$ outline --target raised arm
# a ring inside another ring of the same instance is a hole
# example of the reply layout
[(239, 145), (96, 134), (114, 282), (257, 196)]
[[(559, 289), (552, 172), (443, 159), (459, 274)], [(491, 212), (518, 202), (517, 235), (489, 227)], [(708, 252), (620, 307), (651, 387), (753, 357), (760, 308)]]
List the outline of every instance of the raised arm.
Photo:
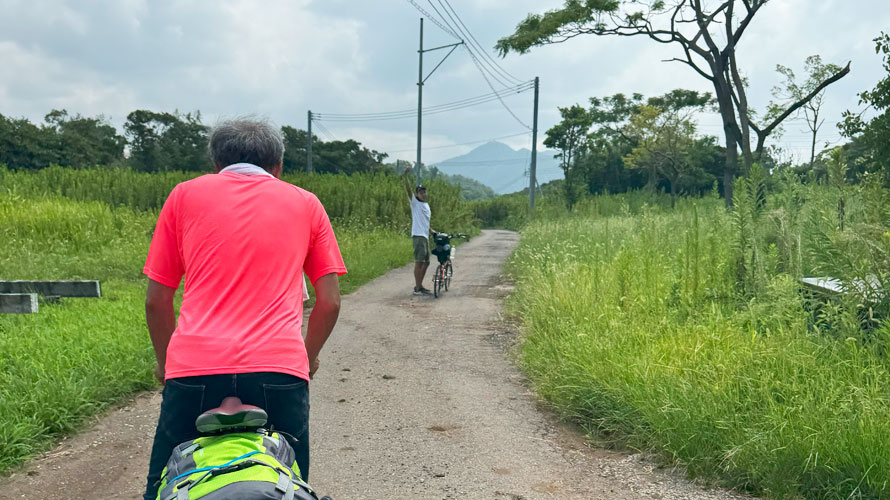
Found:
[(413, 199), (414, 195), (410, 185), (409, 177), (408, 175), (412, 167), (408, 166), (403, 173), (404, 183), (408, 195), (409, 203)]

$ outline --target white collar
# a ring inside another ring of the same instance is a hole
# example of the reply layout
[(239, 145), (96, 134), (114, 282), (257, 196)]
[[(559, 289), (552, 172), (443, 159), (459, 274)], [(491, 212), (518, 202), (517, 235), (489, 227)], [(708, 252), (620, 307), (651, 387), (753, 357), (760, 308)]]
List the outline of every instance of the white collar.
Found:
[(248, 163), (236, 163), (223, 168), (219, 173), (229, 172), (239, 174), (251, 176), (254, 175), (263, 175), (275, 178), (274, 176), (262, 168), (256, 165)]

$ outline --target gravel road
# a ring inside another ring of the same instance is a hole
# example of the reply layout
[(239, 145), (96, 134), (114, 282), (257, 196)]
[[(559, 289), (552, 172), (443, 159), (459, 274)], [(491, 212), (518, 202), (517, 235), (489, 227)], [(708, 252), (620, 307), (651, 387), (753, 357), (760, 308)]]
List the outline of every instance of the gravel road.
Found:
[[(544, 411), (509, 358), (510, 329), (502, 319), (502, 300), (512, 289), (501, 277), (502, 264), (519, 240), (515, 232), (487, 231), (458, 248), (452, 289), (439, 298), (413, 296), (411, 267), (396, 269), (343, 298), (340, 320), (322, 355), (321, 368), (311, 386), (312, 485), (337, 500), (380, 499), (484, 499), (507, 500), (540, 499), (741, 499), (743, 495), (716, 489), (706, 489), (656, 465), (643, 455), (605, 451), (589, 447), (582, 436)], [(98, 418), (94, 425), (0, 482), (0, 500), (140, 498), (160, 396), (150, 391)]]

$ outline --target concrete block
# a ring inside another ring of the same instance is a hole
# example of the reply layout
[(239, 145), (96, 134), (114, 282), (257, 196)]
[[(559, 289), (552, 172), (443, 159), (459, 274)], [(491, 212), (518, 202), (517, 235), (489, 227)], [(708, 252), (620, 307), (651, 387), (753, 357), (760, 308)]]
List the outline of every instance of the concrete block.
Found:
[(26, 314), (38, 312), (38, 301), (36, 293), (23, 293), (21, 294), (0, 294), (0, 313)]
[(0, 293), (20, 294), (23, 293), (36, 293), (45, 296), (76, 297), (101, 297), (101, 292), (99, 280), (66, 281), (45, 281), (14, 280), (10, 281), (0, 281)]

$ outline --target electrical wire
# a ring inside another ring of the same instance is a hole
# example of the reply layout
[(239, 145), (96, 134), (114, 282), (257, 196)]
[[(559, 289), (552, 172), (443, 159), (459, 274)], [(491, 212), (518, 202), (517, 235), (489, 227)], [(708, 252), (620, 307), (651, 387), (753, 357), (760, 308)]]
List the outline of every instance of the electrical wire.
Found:
[[(460, 30), (460, 34), (465, 35), (469, 38), (471, 44), (474, 42), (478, 53), (482, 56), (483, 62), (487, 62), (488, 66), (507, 80), (511, 81), (515, 84), (521, 81), (502, 68), (488, 53), (482, 46), (466, 25), (462, 20), (448, 0), (437, 0), (446, 12), (447, 15), (446, 5), (454, 15), (453, 19), (449, 13), (449, 17), (454, 22), (456, 18), (455, 26)], [(427, 1), (432, 5), (432, 0)]]
[[(450, 28), (455, 29), (456, 26), (457, 31), (462, 38), (467, 38), (457, 25), (457, 24), (453, 17), (446, 9), (446, 13), (451, 21), (451, 22), (443, 18), (442, 21)], [(487, 68), (484, 68), (486, 73), (499, 84), (504, 87), (510, 86), (502, 80), (498, 75)], [(475, 49), (470, 43), (464, 43), (463, 47), (475, 58)], [(444, 4), (439, 0), (439, 4), (441, 5), (443, 10), (445, 10)], [(431, 4), (431, 0), (429, 0)]]
[[(501, 104), (516, 121), (525, 128), (532, 131), (531, 127), (521, 120), (506, 104), (499, 96), (498, 98)], [(480, 65), (477, 59), (473, 53), (468, 50), (468, 54), (469, 53), (481, 75), (482, 75), (489, 87), (494, 91), (496, 90), (488, 78), (485, 74)]]
[[(437, 109), (465, 103), (493, 96), (496, 94), (507, 94), (515, 92), (521, 92), (533, 88), (533, 82), (524, 82), (524, 83), (510, 88), (478, 96), (463, 99), (439, 105), (431, 106), (424, 108), (424, 111)], [(416, 115), (416, 109), (410, 109), (398, 111), (367, 113), (313, 113), (313, 118), (322, 115), (329, 117), (371, 117), (395, 115), (408, 114), (412, 114)]]
[[(428, 115), (437, 114), (475, 106), (498, 100), (503, 103), (503, 97), (526, 92), (534, 88), (533, 82), (524, 84), (510, 88), (475, 97), (440, 105), (432, 106), (422, 109), (422, 115)], [(398, 119), (414, 118), (418, 115), (416, 110), (404, 110), (400, 111), (358, 114), (318, 113), (313, 113), (313, 120), (357, 122), (393, 120)]]
[(464, 166), (483, 165), (508, 164), (512, 163), (527, 162), (529, 158), (519, 158), (499, 160), (480, 160), (476, 161), (470, 160), (453, 161), (449, 160), (447, 163), (448, 166), (452, 166), (460, 167)]
[[(530, 132), (519, 132), (519, 133), (497, 137), (473, 141), (433, 147), (424, 147), (424, 151), (429, 150), (445, 149), (463, 146), (484, 143), (504, 139), (526, 135), (530, 135)], [(416, 151), (416, 149), (411, 149), (407, 150), (388, 151), (390, 153), (403, 153)], [(386, 148), (382, 151), (387, 151)]]
[(462, 40), (454, 31), (449, 28), (442, 25), (435, 17), (425, 10), (413, 0), (406, 0), (411, 4), (420, 12), (424, 15), (441, 29), (445, 32), (453, 37), (458, 40)]
[[(509, 87), (490, 70), (486, 71), (471, 48), (472, 44), (465, 43), (461, 45), (471, 57), (475, 65), (491, 90), (496, 93), (497, 91), (486, 73), (490, 74), (492, 78), (499, 82), (503, 87)], [(438, 26), (458, 39), (461, 39), (449, 23), (443, 16), (442, 20), (448, 27), (443, 27), (441, 23), (421, 7), (412, 0), (407, 0), (420, 11), (429, 17)], [(501, 104), (513, 118), (525, 128), (531, 131), (531, 127), (521, 120), (503, 100), (497, 97)], [(443, 9), (456, 25), (458, 24), (451, 15), (442, 3), (442, 0), (438, 0)], [(437, 13), (439, 12), (432, 3), (432, 0), (427, 0)], [(463, 33), (458, 26), (457, 31)], [(454, 11), (455, 16), (458, 14)]]
[(320, 122), (314, 119), (313, 121), (317, 124), (316, 125), (321, 132), (330, 140), (328, 141), (335, 141), (337, 140), (333, 133), (326, 127)]

